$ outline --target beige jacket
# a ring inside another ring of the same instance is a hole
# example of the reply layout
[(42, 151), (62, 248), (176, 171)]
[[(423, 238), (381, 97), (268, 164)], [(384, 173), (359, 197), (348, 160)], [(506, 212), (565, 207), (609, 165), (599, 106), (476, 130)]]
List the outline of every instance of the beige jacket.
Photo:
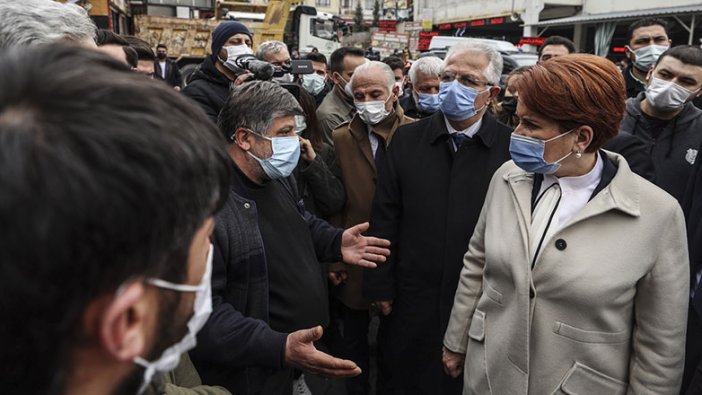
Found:
[(624, 394), (677, 395), (682, 375), (689, 286), (688, 259), (683, 213), (675, 199), (657, 187), (634, 174), (621, 156), (607, 153), (619, 167), (610, 184), (601, 191), (573, 218), (544, 243), (542, 252), (531, 271), (527, 248), (533, 175), (520, 169), (511, 161), (502, 166), (493, 177), (482, 212), (466, 253), (444, 345), (453, 352), (466, 353), (464, 394), (538, 395), (551, 394), (605, 395)]

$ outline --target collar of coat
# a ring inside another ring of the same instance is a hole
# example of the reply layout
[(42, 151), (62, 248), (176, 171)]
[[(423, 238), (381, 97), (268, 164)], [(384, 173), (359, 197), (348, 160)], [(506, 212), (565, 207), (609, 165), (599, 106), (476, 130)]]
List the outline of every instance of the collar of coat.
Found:
[[(610, 210), (617, 210), (634, 217), (640, 216), (640, 190), (639, 183), (643, 181), (633, 173), (621, 155), (602, 150), (606, 158), (616, 167), (616, 171), (611, 180), (606, 186), (598, 186), (598, 193), (594, 194), (587, 206), (570, 221), (571, 224)], [(525, 218), (530, 218), (528, 214), (531, 210), (531, 202), (533, 187), (535, 179), (534, 174), (526, 172), (511, 162), (511, 168), (503, 173), (502, 177), (510, 186)]]
[[(494, 128), (498, 122), (490, 112), (486, 111), (482, 117), (482, 124), (480, 128), (473, 138), (476, 138), (484, 144), (487, 148), (491, 148), (493, 146), (495, 139)], [(443, 112), (439, 110), (430, 117), (430, 126), (428, 135), (431, 143), (434, 144), (438, 142), (447, 140), (450, 136), (445, 124)]]

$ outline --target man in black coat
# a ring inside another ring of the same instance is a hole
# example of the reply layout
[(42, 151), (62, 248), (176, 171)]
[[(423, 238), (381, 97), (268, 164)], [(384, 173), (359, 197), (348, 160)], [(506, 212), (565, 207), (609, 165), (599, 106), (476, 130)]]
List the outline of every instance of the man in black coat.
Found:
[(219, 118), (220, 131), (229, 142), (227, 150), (232, 161), (233, 172), (231, 189), (225, 206), (217, 215), (213, 236), (212, 292), (213, 306), (212, 315), (198, 336), (198, 344), (191, 356), (205, 383), (224, 386), (236, 394), (289, 394), (294, 380), (300, 386), (326, 385), (324, 380), (310, 380), (310, 375), (301, 376), (301, 371), (331, 376), (356, 376), (362, 371), (352, 362), (339, 360), (316, 350), (315, 344), (329, 320), (326, 271), (322, 263), (340, 261), (366, 267), (375, 267), (371, 261), (382, 260), (388, 254), (387, 241), (361, 235), (369, 224), (361, 224), (345, 230), (336, 228), (309, 213), (298, 193), (291, 173), (298, 162), (300, 144), (295, 129), (295, 116), (303, 113), (294, 97), (279, 85), (272, 82), (255, 81), (237, 87), (224, 105)]
[(229, 95), (232, 83), (237, 85), (247, 81), (251, 77), (250, 73), (235, 74), (232, 64), (238, 55), (251, 55), (252, 35), (246, 26), (239, 22), (233, 21), (226, 21), (219, 24), (212, 34), (211, 55), (205, 59), (192, 76), (183, 92), (202, 107), (213, 122), (217, 124), (217, 117)]
[(179, 68), (175, 62), (168, 58), (167, 49), (166, 45), (162, 44), (157, 44), (157, 60), (154, 61), (154, 78), (165, 82), (170, 86), (177, 90), (180, 90), (182, 85), (182, 77)]
[(682, 207), (685, 213), (688, 230), (688, 241), (690, 261), (690, 282), (692, 289), (688, 315), (687, 337), (685, 355), (686, 359), (681, 394), (695, 395), (702, 393), (702, 288), (700, 284), (702, 269), (702, 161), (698, 158), (693, 168)]
[(441, 73), (440, 112), (399, 129), (388, 149), (385, 163), (379, 175), (371, 216), (371, 234), (392, 240), (392, 255), (374, 271), (366, 270), (364, 274), (364, 296), (373, 301), (382, 314), (379, 342), (381, 356), (378, 388), (385, 393), (410, 394), (460, 394), (463, 379), (454, 379), (445, 374), (441, 364), (442, 340), (449, 319), (462, 262), (479, 215), (493, 173), (510, 158), (509, 150), (510, 128), (497, 122), (487, 111), (487, 105), (500, 91), (498, 84), (502, 68), (502, 57), (494, 49), (478, 42), (471, 41), (453, 47), (447, 56)]

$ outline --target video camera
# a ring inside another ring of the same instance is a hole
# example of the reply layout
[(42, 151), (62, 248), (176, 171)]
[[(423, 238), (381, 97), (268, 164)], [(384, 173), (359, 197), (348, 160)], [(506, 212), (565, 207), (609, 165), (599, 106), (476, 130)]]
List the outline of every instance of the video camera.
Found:
[(304, 74), (310, 74), (314, 72), (311, 60), (292, 60), (290, 66), (276, 66), (264, 61), (258, 59), (253, 55), (247, 54), (236, 57), (235, 66), (240, 69), (242, 73), (247, 71), (253, 74), (253, 78), (256, 80), (268, 81), (274, 78), (282, 77), (286, 74), (291, 74), (295, 75)]

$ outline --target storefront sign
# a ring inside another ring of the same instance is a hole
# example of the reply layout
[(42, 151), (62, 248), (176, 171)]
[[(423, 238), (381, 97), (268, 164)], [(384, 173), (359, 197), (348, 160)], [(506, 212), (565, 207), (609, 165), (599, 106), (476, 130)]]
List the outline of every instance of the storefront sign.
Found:
[(430, 45), (432, 37), (440, 35), (438, 34), (440, 33), (436, 31), (433, 31), (429, 32), (420, 32), (419, 35), (417, 46), (417, 50), (421, 51), (425, 51), (429, 50)]
[(379, 31), (384, 32), (393, 32), (397, 30), (397, 20), (380, 20), (379, 23)]
[(543, 45), (543, 44), (546, 39), (546, 37), (521, 37), (518, 46), (525, 45), (539, 46)]

